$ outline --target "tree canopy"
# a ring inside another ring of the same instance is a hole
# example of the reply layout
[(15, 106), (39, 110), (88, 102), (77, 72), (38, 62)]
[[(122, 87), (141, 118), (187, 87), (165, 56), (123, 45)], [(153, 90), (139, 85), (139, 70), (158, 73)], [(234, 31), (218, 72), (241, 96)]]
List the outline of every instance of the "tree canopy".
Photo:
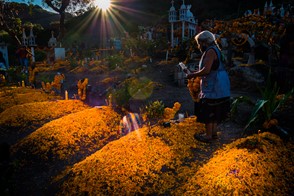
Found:
[(82, 13), (89, 8), (91, 3), (94, 0), (43, 0), (44, 4), (45, 2), (46, 4), (60, 15), (59, 26), (59, 31), (58, 40), (61, 42), (65, 34), (65, 17), (66, 17), (65, 13), (68, 12), (73, 14), (78, 15)]
[(20, 39), (19, 41), (18, 35), (20, 35), (22, 31), (21, 19), (18, 16), (18, 15), (21, 10), (21, 5), (20, 7), (18, 3), (7, 3), (4, 1), (0, 0), (0, 27), (5, 31), (12, 37), (16, 40), (19, 45), (21, 44)]

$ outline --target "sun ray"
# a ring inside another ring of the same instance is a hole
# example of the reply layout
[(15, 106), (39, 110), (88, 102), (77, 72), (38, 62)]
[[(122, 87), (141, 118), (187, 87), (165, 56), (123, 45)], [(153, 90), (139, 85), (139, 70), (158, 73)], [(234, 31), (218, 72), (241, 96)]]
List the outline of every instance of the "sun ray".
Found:
[[(96, 47), (106, 48), (107, 41), (113, 38), (117, 38), (124, 37), (128, 31), (127, 29), (130, 27), (135, 27), (135, 25), (141, 25), (139, 24), (135, 24), (130, 17), (139, 19), (143, 21), (146, 20), (147, 23), (150, 22), (151, 18), (155, 18), (153, 13), (148, 13), (144, 12), (140, 9), (136, 9), (134, 5), (130, 5), (134, 2), (133, 1), (109, 0), (110, 6), (105, 10), (100, 6), (92, 7), (93, 9), (86, 15), (82, 19), (80, 24), (74, 26), (78, 27), (70, 30), (72, 36), (70, 36), (71, 40), (88, 40), (86, 41), (89, 45), (93, 45)], [(82, 32), (86, 36), (77, 38)], [(102, 3), (102, 0), (96, 0), (97, 2)]]
[(76, 28), (71, 28), (69, 33), (71, 40), (75, 40), (79, 38), (75, 37), (76, 36), (78, 36), (80, 34), (86, 32), (84, 31), (88, 31), (88, 28), (94, 30), (95, 30), (94, 20), (95, 22), (99, 16), (100, 13), (98, 12), (89, 12), (89, 13), (86, 18), (81, 19), (79, 23), (73, 27), (75, 27)]

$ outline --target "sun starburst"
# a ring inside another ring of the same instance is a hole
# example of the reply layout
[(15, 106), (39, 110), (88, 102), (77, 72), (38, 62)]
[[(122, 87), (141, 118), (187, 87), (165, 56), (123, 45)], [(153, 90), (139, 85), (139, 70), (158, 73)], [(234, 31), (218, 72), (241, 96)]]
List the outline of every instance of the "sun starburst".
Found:
[(108, 10), (111, 6), (111, 0), (95, 0), (94, 5), (100, 9), (102, 9), (104, 11)]

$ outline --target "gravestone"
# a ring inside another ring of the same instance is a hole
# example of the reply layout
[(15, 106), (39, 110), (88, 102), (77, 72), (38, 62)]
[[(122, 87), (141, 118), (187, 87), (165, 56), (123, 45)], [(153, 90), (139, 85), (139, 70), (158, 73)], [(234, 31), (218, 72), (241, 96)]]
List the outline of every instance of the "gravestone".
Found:
[(114, 39), (113, 41), (113, 45), (115, 50), (121, 50), (122, 49), (122, 45), (121, 40), (117, 39)]
[(55, 60), (64, 60), (65, 58), (65, 48), (54, 48), (54, 52)]
[(176, 85), (180, 87), (185, 86), (186, 75), (183, 71), (183, 70), (179, 64), (178, 63), (175, 67), (174, 72), (174, 80), (176, 84)]
[(54, 36), (54, 32), (52, 30), (51, 35), (51, 37), (48, 42), (48, 47), (56, 47), (57, 45), (57, 40)]

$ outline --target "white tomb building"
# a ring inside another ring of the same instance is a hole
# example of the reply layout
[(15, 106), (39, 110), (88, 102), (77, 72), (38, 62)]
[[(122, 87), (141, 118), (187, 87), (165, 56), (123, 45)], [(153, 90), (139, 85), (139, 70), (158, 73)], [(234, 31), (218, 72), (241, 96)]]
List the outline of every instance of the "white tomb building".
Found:
[(51, 47), (49, 48), (53, 47), (53, 48), (57, 46), (57, 40), (54, 36), (54, 32), (52, 30), (51, 33), (51, 37), (48, 42), (48, 47)]
[(195, 36), (197, 32), (196, 33), (196, 28), (198, 24), (198, 20), (196, 19), (195, 18), (193, 14), (190, 10), (191, 9), (191, 5), (185, 5), (185, 4), (184, 0), (181, 1), (183, 2), (178, 12), (174, 6), (174, 1), (172, 0), (171, 3), (172, 5), (169, 11), (169, 21), (171, 25), (171, 36), (170, 40), (172, 48), (182, 42)]
[(36, 46), (35, 37), (33, 31), (33, 27), (30, 28), (30, 32), (29, 36), (26, 36), (25, 28), (23, 28), (22, 39), (22, 43), (20, 43), (24, 46), (33, 47), (31, 46)]

